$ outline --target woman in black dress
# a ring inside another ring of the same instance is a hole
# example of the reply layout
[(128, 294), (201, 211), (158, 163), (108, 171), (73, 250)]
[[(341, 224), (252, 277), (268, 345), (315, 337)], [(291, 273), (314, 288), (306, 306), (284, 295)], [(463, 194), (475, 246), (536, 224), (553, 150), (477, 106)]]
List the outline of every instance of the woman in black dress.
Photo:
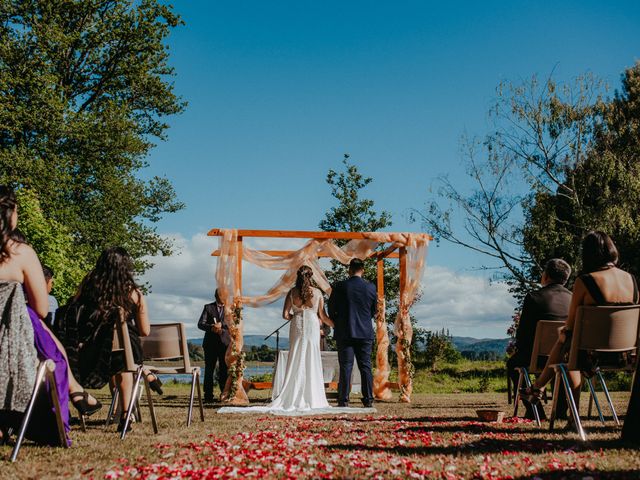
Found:
[[(123, 352), (112, 352), (112, 345), (114, 326), (120, 317), (120, 311), (125, 313), (135, 363), (142, 364), (143, 358), (140, 336), (146, 336), (151, 332), (145, 298), (134, 280), (132, 259), (123, 247), (113, 247), (105, 250), (99, 258), (93, 270), (83, 279), (77, 295), (71, 305), (76, 313), (78, 334), (77, 367), (81, 383), (87, 388), (100, 388), (110, 381), (120, 390), (121, 412), (125, 412), (130, 400), (133, 382), (133, 373), (124, 372), (125, 366)], [(155, 390), (159, 389), (159, 381), (154, 378), (154, 384)]]

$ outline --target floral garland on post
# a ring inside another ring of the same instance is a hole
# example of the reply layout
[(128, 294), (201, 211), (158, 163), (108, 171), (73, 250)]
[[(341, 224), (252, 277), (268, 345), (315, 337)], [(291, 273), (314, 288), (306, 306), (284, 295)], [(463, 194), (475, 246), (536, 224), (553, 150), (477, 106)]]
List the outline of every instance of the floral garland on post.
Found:
[(395, 324), (395, 331), (397, 339), (396, 348), (396, 352), (398, 356), (398, 380), (400, 391), (400, 402), (411, 403), (412, 383), (415, 373), (415, 367), (412, 361), (411, 352), (412, 327), (410, 322), (409, 309), (411, 305), (406, 304), (405, 299), (401, 299), (399, 311)]
[(242, 319), (242, 306), (240, 302), (235, 302), (232, 310), (233, 330), (232, 334), (231, 353), (232, 361), (228, 369), (228, 379), (230, 389), (227, 398), (228, 401), (233, 402), (238, 392), (238, 388), (241, 382), (245, 366), (245, 353), (238, 350), (237, 345), (238, 330)]
[(374, 380), (374, 393), (376, 398), (380, 400), (391, 400), (392, 394), (388, 382), (390, 370), (388, 358), (389, 337), (386, 322), (386, 303), (384, 298), (379, 298), (377, 303), (376, 326), (377, 347), (376, 358), (376, 370)]

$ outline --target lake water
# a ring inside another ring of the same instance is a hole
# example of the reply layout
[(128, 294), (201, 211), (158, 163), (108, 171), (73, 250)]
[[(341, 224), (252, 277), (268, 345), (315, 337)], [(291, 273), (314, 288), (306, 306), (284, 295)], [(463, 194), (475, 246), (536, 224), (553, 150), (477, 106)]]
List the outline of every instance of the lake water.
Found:
[[(249, 379), (253, 376), (268, 374), (273, 373), (273, 366), (267, 365), (260, 365), (258, 366), (252, 366), (245, 368), (244, 374), (244, 378)], [(192, 376), (188, 374), (160, 374), (159, 376), (163, 383), (169, 381), (174, 380), (180, 383), (191, 383)], [(204, 371), (204, 367), (201, 367), (201, 373), (200, 382), (203, 383)]]

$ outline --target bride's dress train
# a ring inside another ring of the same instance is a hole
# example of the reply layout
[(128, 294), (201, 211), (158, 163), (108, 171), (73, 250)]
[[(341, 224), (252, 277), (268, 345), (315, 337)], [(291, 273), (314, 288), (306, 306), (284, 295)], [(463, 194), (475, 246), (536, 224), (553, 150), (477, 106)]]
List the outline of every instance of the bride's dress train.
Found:
[(324, 389), (324, 383), (320, 350), (320, 321), (317, 314), (320, 297), (320, 292), (314, 292), (312, 307), (298, 307), (292, 304), (293, 316), (289, 330), (290, 347), (283, 384), (280, 393), (269, 405), (250, 407), (222, 407), (217, 413), (265, 413), (296, 416), (309, 415), (351, 413), (375, 413), (375, 408), (353, 408), (331, 407), (327, 401)]

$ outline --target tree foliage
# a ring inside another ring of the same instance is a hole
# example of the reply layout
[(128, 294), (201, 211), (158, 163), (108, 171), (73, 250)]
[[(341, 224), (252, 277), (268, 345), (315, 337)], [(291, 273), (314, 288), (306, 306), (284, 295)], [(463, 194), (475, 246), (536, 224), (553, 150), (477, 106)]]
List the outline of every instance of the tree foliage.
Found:
[[(372, 232), (379, 231), (391, 226), (392, 222), (390, 213), (385, 211), (378, 213), (375, 209), (374, 200), (361, 197), (361, 191), (374, 180), (370, 177), (364, 176), (350, 159), (349, 155), (345, 154), (342, 163), (344, 168), (340, 171), (329, 169), (326, 180), (331, 189), (331, 195), (338, 201), (337, 205), (331, 207), (320, 222), (319, 227), (324, 231), (365, 232)], [(393, 322), (397, 308), (399, 289), (399, 270), (397, 264), (390, 261), (385, 261), (385, 297), (387, 304), (387, 318), (389, 322)], [(347, 278), (347, 267), (332, 259), (330, 269), (326, 274), (330, 282), (334, 283)], [(365, 278), (375, 284), (377, 280), (377, 269), (375, 260), (366, 260), (365, 265)], [(338, 244), (343, 245), (347, 242), (342, 241)]]
[[(345, 154), (342, 163), (344, 168), (339, 171), (329, 169), (326, 180), (331, 188), (331, 194), (338, 201), (337, 205), (330, 208), (318, 226), (324, 231), (369, 232), (379, 231), (392, 226), (391, 214), (386, 211), (376, 212), (374, 200), (361, 197), (361, 191), (372, 182), (373, 178), (365, 176), (360, 172), (356, 164), (351, 161), (349, 155)], [(384, 274), (384, 281), (386, 308), (386, 320), (389, 325), (393, 324), (398, 313), (399, 297), (399, 267), (397, 263), (388, 259), (385, 263)], [(332, 259), (330, 269), (326, 274), (330, 282), (334, 283), (347, 278), (347, 267)], [(365, 261), (365, 278), (375, 284), (377, 283), (377, 270), (376, 261), (370, 259)], [(414, 327), (414, 341), (412, 345), (412, 354), (415, 354), (415, 347), (424, 336), (426, 332), (415, 325), (415, 319), (412, 315), (411, 320)], [(390, 333), (393, 338), (393, 332), (391, 328)], [(342, 245), (344, 242), (337, 242)]]
[(81, 259), (74, 255), (73, 246), (73, 239), (69, 229), (64, 225), (51, 218), (44, 215), (36, 195), (30, 190), (24, 188), (18, 191), (18, 195), (20, 222), (20, 230), (27, 238), (29, 243), (38, 254), (42, 264), (51, 268), (54, 273), (54, 285), (52, 293), (56, 298), (63, 302), (75, 293), (75, 289), (90, 266)]
[(590, 75), (580, 77), (570, 84), (559, 84), (550, 78), (541, 84), (535, 77), (521, 85), (501, 84), (498, 89), (496, 105), (490, 112), (495, 128), (482, 140), (463, 141), (465, 154), (463, 160), (474, 187), (470, 192), (442, 177), (435, 197), (417, 215), (436, 236), (482, 253), (493, 259), (482, 268), (498, 270), (497, 276), (509, 282), (516, 294), (521, 295), (539, 279), (544, 263), (551, 257), (563, 257), (579, 271), (579, 241), (587, 231), (597, 228), (610, 233), (620, 248), (628, 267), (637, 270), (639, 230), (636, 205), (640, 197), (640, 184), (638, 170), (640, 66), (636, 65), (625, 72), (621, 91), (611, 99), (604, 98), (605, 90), (601, 82)]
[(90, 264), (104, 247), (116, 244), (126, 247), (137, 260), (141, 270), (148, 266), (140, 260), (144, 255), (171, 253), (171, 244), (157, 234), (153, 225), (165, 214), (182, 208), (169, 181), (161, 176), (142, 181), (138, 173), (148, 165), (147, 156), (155, 141), (165, 139), (167, 116), (181, 112), (185, 106), (174, 94), (170, 79), (175, 73), (168, 64), (167, 35), (182, 22), (171, 8), (155, 0), (28, 0), (22, 1), (0, 0), (0, 182), (31, 191), (36, 195), (44, 219), (64, 227), (72, 241), (69, 256), (83, 266)]

